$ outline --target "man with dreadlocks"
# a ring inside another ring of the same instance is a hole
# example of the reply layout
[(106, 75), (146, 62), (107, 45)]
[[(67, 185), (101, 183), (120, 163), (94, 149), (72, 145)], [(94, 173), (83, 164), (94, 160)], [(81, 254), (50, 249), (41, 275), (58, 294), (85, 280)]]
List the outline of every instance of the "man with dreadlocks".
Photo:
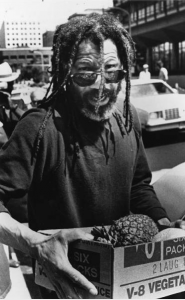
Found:
[[(85, 233), (78, 228), (97, 225), (110, 224), (115, 220), (132, 212), (145, 214), (149, 216), (157, 223), (170, 226), (170, 222), (165, 211), (161, 206), (150, 184), (151, 174), (147, 162), (142, 142), (139, 122), (135, 108), (129, 103), (130, 85), (130, 68), (134, 55), (134, 44), (128, 33), (118, 21), (109, 15), (90, 14), (86, 16), (72, 18), (69, 22), (58, 27), (53, 40), (52, 79), (52, 92), (44, 98), (39, 108), (32, 109), (25, 113), (8, 142), (4, 146), (0, 154), (0, 198), (1, 202), (0, 211), (0, 242), (7, 244), (28, 254), (42, 264), (47, 275), (55, 288), (58, 297), (68, 298), (69, 288), (75, 299), (79, 297), (74, 286), (78, 284), (93, 295), (97, 293), (96, 288), (80, 273), (72, 267), (68, 260), (68, 243), (78, 239), (93, 239), (92, 235)], [(20, 197), (28, 193), (29, 229), (16, 221), (7, 213), (6, 204), (10, 197)], [(41, 234), (37, 230), (61, 229), (58, 233), (49, 237)], [(125, 93), (121, 93), (121, 87), (125, 89)]]

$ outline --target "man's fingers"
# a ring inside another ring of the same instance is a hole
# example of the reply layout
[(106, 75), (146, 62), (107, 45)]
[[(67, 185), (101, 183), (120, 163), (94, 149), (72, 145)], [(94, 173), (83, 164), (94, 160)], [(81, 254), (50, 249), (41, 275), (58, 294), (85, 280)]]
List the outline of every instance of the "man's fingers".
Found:
[(59, 299), (67, 299), (71, 298), (74, 299), (79, 299), (83, 298), (81, 296), (76, 290), (73, 283), (72, 284), (69, 280), (65, 278), (61, 278), (60, 283), (58, 282), (54, 284), (53, 283), (56, 292)]
[(55, 278), (53, 281), (52, 278), (50, 275), (50, 274), (51, 273), (46, 271), (47, 276), (50, 280), (52, 284), (55, 289), (55, 291), (59, 299), (66, 299), (70, 298), (77, 299), (82, 297), (76, 292), (76, 291), (74, 288), (74, 284), (68, 278), (62, 274), (57, 278), (59, 279)]
[(87, 291), (94, 296), (97, 295), (97, 291), (94, 285), (83, 276), (80, 272), (73, 268), (71, 264), (67, 262), (60, 272), (54, 280), (54, 278), (48, 270), (45, 270), (48, 278), (49, 278), (54, 287), (59, 298), (63, 298), (65, 299), (70, 298), (70, 297), (75, 299), (82, 298), (81, 293), (83, 292), (77, 289), (77, 287), (79, 287)]
[(175, 222), (175, 226), (176, 228), (180, 228), (184, 230), (185, 230), (185, 221), (183, 220), (178, 220), (176, 221)]
[(73, 266), (69, 264), (66, 269), (66, 270), (64, 269), (63, 271), (66, 276), (72, 280), (72, 282), (85, 289), (91, 294), (93, 295), (97, 295), (97, 290), (93, 284), (84, 276), (77, 270), (72, 267)]
[(94, 238), (94, 236), (93, 235), (82, 230), (77, 228), (78, 229), (75, 229), (63, 231), (63, 234), (65, 234), (65, 238), (67, 239), (69, 243), (74, 241), (77, 240), (81, 239), (84, 240), (93, 240)]

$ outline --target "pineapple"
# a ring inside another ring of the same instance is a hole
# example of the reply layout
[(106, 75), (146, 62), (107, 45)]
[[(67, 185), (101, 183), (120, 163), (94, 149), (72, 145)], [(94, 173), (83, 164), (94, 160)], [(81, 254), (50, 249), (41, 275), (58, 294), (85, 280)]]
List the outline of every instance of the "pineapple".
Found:
[(93, 228), (91, 233), (94, 235), (94, 240), (111, 244), (115, 247), (133, 245), (142, 243), (151, 242), (153, 238), (159, 231), (157, 226), (153, 220), (149, 217), (145, 215), (139, 214), (132, 214), (121, 218), (113, 222), (109, 229), (103, 226), (101, 228), (95, 227)]

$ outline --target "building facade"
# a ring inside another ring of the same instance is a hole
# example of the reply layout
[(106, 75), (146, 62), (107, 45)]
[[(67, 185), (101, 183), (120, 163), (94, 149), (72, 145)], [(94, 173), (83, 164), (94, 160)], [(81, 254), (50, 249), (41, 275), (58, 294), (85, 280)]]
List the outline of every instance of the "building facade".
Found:
[(53, 41), (54, 31), (46, 31), (43, 35), (43, 46), (46, 47), (52, 47), (53, 43)]
[(39, 49), (29, 48), (15, 48), (9, 49), (1, 48), (0, 51), (0, 63), (2, 63), (6, 61), (11, 65), (13, 71), (15, 72), (19, 70), (21, 74), (22, 74), (28, 79), (33, 76), (31, 75), (33, 71), (37, 69), (43, 76), (46, 80), (47, 81), (49, 77), (49, 72), (48, 72), (51, 68), (52, 48), (50, 47), (43, 47)]
[(162, 0), (154, 1), (114, 0), (114, 8), (116, 8), (115, 13), (117, 12), (123, 16), (124, 22), (123, 22), (126, 27), (131, 33), (133, 39), (136, 44), (136, 54), (135, 75), (138, 75), (141, 68), (144, 63), (148, 63), (150, 67), (150, 71), (154, 76), (158, 74), (157, 64), (155, 63), (159, 60), (162, 60), (165, 66), (168, 70), (171, 76), (181, 75), (185, 75), (185, 0), (168, 0), (164, 1)]
[(21, 20), (22, 19), (14, 21), (12, 20), (7, 20), (2, 23), (0, 31), (0, 48), (9, 48), (22, 47), (41, 48), (43, 47), (42, 32), (41, 26), (40, 22), (36, 21), (31, 21)]
[(42, 28), (40, 22), (35, 20), (26, 20), (20, 17), (19, 19), (7, 19), (3, 21), (0, 30), (0, 63), (7, 61), (15, 72), (19, 70), (23, 77), (27, 79), (31, 77), (38, 77), (38, 74), (41, 74), (40, 78), (49, 78), (49, 74), (47, 71), (51, 66), (51, 60), (52, 52), (51, 47), (43, 47), (43, 39)]

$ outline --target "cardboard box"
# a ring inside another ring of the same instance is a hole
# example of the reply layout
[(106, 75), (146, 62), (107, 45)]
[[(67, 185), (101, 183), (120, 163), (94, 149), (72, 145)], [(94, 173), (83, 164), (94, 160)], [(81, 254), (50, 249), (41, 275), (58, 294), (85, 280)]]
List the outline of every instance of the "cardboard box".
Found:
[[(176, 239), (153, 243), (148, 243), (131, 246), (114, 248), (110, 244), (106, 244), (92, 241), (76, 241), (69, 251), (69, 257), (72, 265), (86, 276), (96, 287), (99, 293), (95, 298), (100, 299), (105, 299), (109, 298), (118, 299), (128, 299), (141, 298), (154, 299), (185, 291), (185, 237), (181, 237)], [(36, 283), (53, 290), (53, 288), (43, 271), (42, 266), (36, 263)], [(92, 298), (91, 295), (86, 294), (84, 298)], [(54, 233), (55, 231), (49, 231)]]

